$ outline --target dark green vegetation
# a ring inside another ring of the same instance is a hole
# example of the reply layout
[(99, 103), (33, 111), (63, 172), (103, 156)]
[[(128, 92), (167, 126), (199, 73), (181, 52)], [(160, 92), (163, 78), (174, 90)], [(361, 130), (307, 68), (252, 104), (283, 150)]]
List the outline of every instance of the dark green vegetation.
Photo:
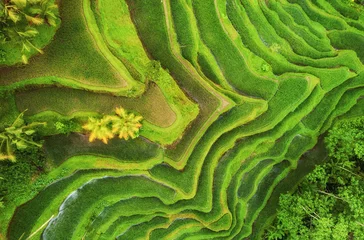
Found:
[(266, 239), (315, 239), (319, 240), (324, 239), (360, 239), (364, 238), (363, 224), (364, 216), (364, 134), (364, 117), (341, 121), (332, 128), (325, 140), (328, 151), (328, 157), (323, 164), (318, 166), (309, 174), (304, 179), (298, 186), (297, 190), (292, 194), (284, 194), (280, 196), (277, 218), (266, 234)]
[[(41, 49), (45, 44), (49, 42), (59, 22), (58, 12), (58, 8), (54, 1), (55, 0), (4, 0), (0, 2), (0, 41), (2, 44), (0, 48), (1, 55), (0, 64), (6, 64), (10, 65), (20, 60), (26, 65), (28, 62), (29, 55), (33, 55), (35, 52), (44, 53)], [(52, 27), (45, 27), (42, 25), (47, 25)]]
[(143, 162), (157, 156), (161, 151), (156, 144), (150, 144), (142, 138), (126, 141), (119, 141), (116, 139), (112, 140), (106, 145), (99, 141), (91, 143), (83, 135), (74, 133), (74, 134), (60, 136), (58, 135), (47, 137), (44, 146), (47, 155), (53, 160), (53, 164), (59, 165), (72, 156), (90, 154), (108, 157), (112, 157), (121, 161), (128, 162)]
[(25, 113), (21, 113), (15, 120), (12, 124), (1, 129), (0, 134), (0, 161), (3, 160), (17, 161), (14, 153), (14, 149), (20, 150), (24, 150), (30, 147), (41, 147), (41, 144), (34, 141), (32, 135), (36, 132), (35, 128), (39, 126), (43, 126), (47, 123), (33, 122), (30, 124), (26, 125), (23, 118), (24, 114)]
[[(4, 206), (0, 211), (0, 239), (83, 239), (261, 239), (274, 218), (280, 194), (292, 190), (326, 156), (322, 135), (338, 121), (363, 115), (364, 77), (363, 69), (364, 15), (362, 5), (344, 0), (192, 0), (76, 0), (59, 0), (59, 13), (62, 21), (55, 35), (39, 31), (39, 36), (53, 40), (42, 50), (44, 54), (31, 57), (28, 65), (0, 66), (0, 127), (10, 126), (20, 112), (28, 109), (24, 117), (27, 122), (47, 122), (47, 126), (38, 130), (35, 135), (45, 143), (35, 154), (24, 150), (16, 163), (2, 163), (1, 181), (7, 181), (1, 196)], [(121, 107), (132, 113), (143, 117), (138, 138), (128, 140), (116, 138), (110, 139), (112, 134), (121, 133), (119, 127), (113, 128), (113, 121), (100, 121), (114, 115), (115, 107)], [(107, 138), (99, 137), (92, 143), (83, 127), (90, 117), (94, 128), (107, 133)], [(9, 176), (12, 171), (24, 177), (11, 195), (7, 186), (19, 178)], [(43, 165), (34, 160), (38, 156)], [(327, 193), (338, 194), (322, 188)]]
[(36, 185), (31, 185), (33, 178), (42, 174), (46, 171), (46, 167), (45, 162), (46, 159), (41, 149), (34, 148), (29, 148), (23, 151), (16, 151), (15, 153), (18, 160), (14, 163), (6, 161), (1, 161), (0, 163), (2, 182), (0, 192), (1, 196), (4, 197), (4, 201), (9, 202), (16, 201), (20, 198), (27, 198), (30, 191), (33, 191), (33, 196), (37, 189), (33, 189)]
[[(176, 115), (169, 106), (159, 88), (154, 84), (152, 84), (147, 92), (139, 98), (136, 99), (123, 97), (117, 97), (107, 94), (98, 94), (91, 92), (66, 88), (58, 88), (56, 87), (35, 89), (23, 92), (16, 93), (16, 101), (17, 107), (21, 110), (29, 109), (25, 113), (27, 116), (32, 115), (46, 111), (56, 111), (60, 114), (65, 115), (71, 115), (76, 112), (80, 111), (87, 112), (92, 112), (110, 114), (117, 107), (121, 105), (127, 109), (131, 109), (142, 114), (145, 119), (153, 124), (163, 127), (167, 127), (173, 124), (176, 119)], [(162, 112), (164, 114), (157, 114)]]

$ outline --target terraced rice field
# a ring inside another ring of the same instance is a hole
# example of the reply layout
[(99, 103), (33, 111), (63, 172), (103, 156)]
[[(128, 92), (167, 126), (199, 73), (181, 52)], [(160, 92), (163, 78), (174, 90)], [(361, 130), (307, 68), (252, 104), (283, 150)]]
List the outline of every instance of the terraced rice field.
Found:
[[(56, 167), (46, 176), (52, 183), (20, 206), (13, 206), (8, 225), (0, 226), (0, 230), (10, 240), (26, 237), (35, 232), (31, 239), (48, 239), (52, 240), (79, 239), (259, 239), (264, 228), (272, 218), (279, 193), (291, 190), (322, 156), (316, 145), (320, 137), (337, 119), (364, 115), (364, 13), (346, 5), (340, 0), (120, 0), (60, 0), (59, 5), (62, 22), (53, 40), (44, 50), (45, 54), (31, 58), (27, 66), (0, 67), (0, 90), (14, 90), (14, 96), (0, 108), (0, 121), (11, 111), (27, 109), (27, 120), (47, 119), (50, 124), (60, 119), (84, 119), (91, 115), (111, 113), (117, 105), (145, 116), (140, 138), (128, 141), (114, 139), (108, 146), (99, 142), (89, 143), (86, 136), (76, 133), (67, 136), (46, 134), (44, 148)], [(157, 74), (149, 75), (152, 60), (159, 61), (162, 67)]]

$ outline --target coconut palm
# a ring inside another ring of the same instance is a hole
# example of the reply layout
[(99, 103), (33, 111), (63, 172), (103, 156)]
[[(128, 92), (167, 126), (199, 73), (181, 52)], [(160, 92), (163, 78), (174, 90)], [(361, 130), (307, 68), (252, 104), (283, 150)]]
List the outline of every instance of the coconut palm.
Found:
[(91, 131), (89, 138), (89, 141), (92, 142), (96, 139), (101, 139), (106, 145), (109, 139), (113, 139), (116, 134), (120, 139), (128, 140), (131, 136), (132, 139), (138, 137), (139, 131), (142, 126), (140, 122), (143, 118), (132, 113), (130, 114), (124, 109), (120, 107), (115, 109), (115, 115), (107, 115), (100, 119), (93, 118), (89, 118), (88, 122), (82, 127), (86, 130)]
[(83, 127), (83, 129), (90, 131), (91, 131), (89, 138), (89, 141), (92, 142), (96, 139), (100, 139), (101, 140), (106, 144), (108, 143), (108, 140), (113, 138), (114, 136), (109, 126), (110, 124), (110, 120), (105, 118), (99, 119), (98, 119), (91, 117), (88, 121)]
[(23, 111), (16, 119), (11, 126), (7, 127), (0, 132), (0, 160), (5, 160), (16, 161), (16, 158), (14, 154), (14, 147), (19, 150), (23, 150), (31, 146), (41, 147), (43, 145), (32, 140), (32, 136), (35, 132), (34, 128), (38, 126), (43, 126), (47, 123), (36, 122), (26, 125), (23, 118), (24, 113)]
[(137, 116), (133, 113), (129, 114), (128, 115), (124, 108), (116, 108), (115, 112), (117, 113), (118, 119), (113, 120), (113, 128), (112, 130), (114, 134), (118, 134), (118, 138), (128, 140), (130, 136), (133, 139), (137, 137), (139, 132), (139, 130), (142, 126), (143, 125), (139, 122), (143, 119), (142, 116)]

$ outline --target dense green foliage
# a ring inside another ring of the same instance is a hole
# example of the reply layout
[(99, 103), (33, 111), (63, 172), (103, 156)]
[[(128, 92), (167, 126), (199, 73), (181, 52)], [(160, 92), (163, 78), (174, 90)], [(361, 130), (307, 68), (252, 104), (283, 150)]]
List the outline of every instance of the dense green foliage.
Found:
[(273, 225), (268, 231), (266, 235), (266, 239), (315, 239), (319, 240), (332, 239), (364, 239), (364, 233), (364, 158), (363, 154), (364, 144), (364, 117), (360, 118), (341, 121), (332, 128), (326, 138), (326, 145), (328, 149), (329, 156), (325, 163), (316, 167), (313, 172), (307, 175), (299, 185), (297, 190), (292, 194), (284, 194), (280, 197), (279, 206), (277, 217)]
[(340, 162), (341, 161), (346, 161), (349, 159), (359, 159), (364, 160), (364, 118), (357, 118), (355, 119), (341, 122), (333, 127), (330, 131), (328, 136), (326, 140), (327, 146), (329, 150), (329, 156), (334, 159)]
[(364, 5), (364, 0), (353, 0), (350, 2), (355, 2), (355, 3)]
[(36, 132), (35, 128), (39, 126), (43, 126), (47, 124), (45, 123), (37, 122), (33, 122), (29, 124), (25, 124), (23, 117), (24, 116), (24, 112), (18, 116), (10, 126), (6, 126), (4, 129), (0, 129), (0, 160), (4, 160), (17, 161), (14, 152), (14, 148), (20, 151), (24, 150), (31, 146), (39, 147), (43, 146), (41, 144), (34, 141), (32, 135)]
[(80, 132), (82, 129), (81, 125), (76, 119), (72, 118), (72, 119), (62, 121), (58, 121), (54, 123), (54, 125), (57, 131), (57, 133), (64, 134), (68, 134), (74, 132)]
[(36, 148), (29, 148), (24, 151), (16, 151), (16, 155), (17, 161), (15, 162), (4, 161), (0, 162), (0, 198), (4, 203), (4, 209), (2, 210), (12, 208), (30, 197), (35, 195), (42, 188), (49, 183), (44, 176), (47, 171), (48, 167), (46, 163), (46, 158), (42, 149)]
[[(0, 3), (0, 43), (11, 42), (18, 44), (21, 50), (23, 63), (28, 63), (28, 58), (26, 53), (30, 53), (31, 49), (34, 49), (40, 53), (44, 52), (33, 44), (33, 40), (39, 33), (36, 27), (43, 24), (47, 24), (53, 27), (57, 25), (56, 21), (58, 18), (58, 8), (53, 0), (2, 0)], [(17, 49), (13, 49), (13, 51), (18, 51)]]

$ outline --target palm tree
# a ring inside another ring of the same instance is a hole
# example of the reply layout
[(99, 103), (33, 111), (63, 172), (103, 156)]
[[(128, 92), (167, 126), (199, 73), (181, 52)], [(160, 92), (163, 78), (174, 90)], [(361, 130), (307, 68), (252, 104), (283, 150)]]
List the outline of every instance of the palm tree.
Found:
[(131, 137), (133, 139), (137, 137), (139, 132), (139, 130), (142, 126), (143, 125), (139, 122), (143, 119), (142, 116), (136, 116), (132, 113), (128, 115), (124, 108), (119, 107), (121, 108), (116, 108), (115, 112), (117, 113), (118, 118), (113, 121), (113, 130), (112, 128), (113, 133), (118, 134), (119, 138), (127, 140)]
[(92, 142), (96, 139), (101, 139), (106, 145), (108, 142), (108, 140), (114, 138), (115, 135), (118, 135), (118, 138), (128, 140), (130, 136), (133, 139), (139, 136), (139, 129), (143, 126), (140, 122), (143, 118), (132, 113), (130, 114), (127, 113), (126, 110), (121, 107), (115, 109), (115, 115), (106, 115), (100, 119), (93, 118), (89, 118), (88, 122), (82, 127), (91, 132), (89, 137), (89, 141)]
[(0, 132), (0, 160), (5, 160), (16, 161), (16, 156), (15, 158), (13, 147), (19, 150), (23, 150), (31, 146), (41, 147), (43, 145), (32, 140), (32, 136), (35, 132), (34, 128), (38, 126), (43, 126), (47, 123), (34, 122), (25, 126), (25, 122), (23, 118), (25, 112), (22, 112), (11, 125), (12, 126), (7, 127)]
[(108, 143), (108, 140), (113, 138), (114, 136), (109, 126), (110, 124), (110, 120), (105, 118), (99, 119), (94, 118), (90, 117), (88, 121), (83, 127), (86, 130), (91, 131), (89, 138), (89, 141), (92, 142), (96, 139), (100, 139), (101, 140), (106, 144)]

